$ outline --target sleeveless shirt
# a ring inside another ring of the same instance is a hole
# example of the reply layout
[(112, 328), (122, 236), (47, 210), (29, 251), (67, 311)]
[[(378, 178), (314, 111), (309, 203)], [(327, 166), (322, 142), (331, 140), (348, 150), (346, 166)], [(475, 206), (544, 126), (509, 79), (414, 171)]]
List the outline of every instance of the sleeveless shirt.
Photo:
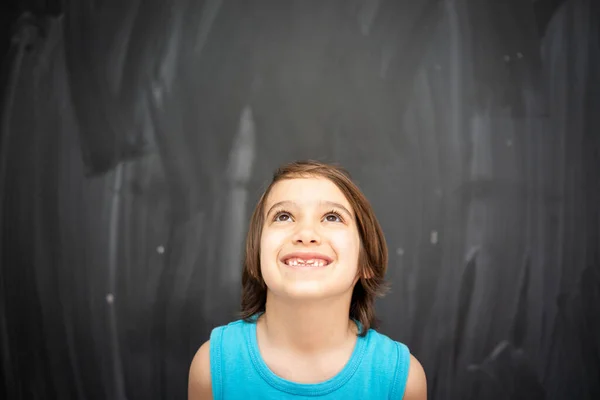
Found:
[(410, 361), (410, 353), (408, 347), (370, 328), (364, 337), (358, 336), (356, 344), (350, 359), (339, 373), (326, 381), (312, 384), (298, 383), (281, 378), (271, 371), (264, 361), (259, 350), (256, 333), (256, 323), (240, 320), (213, 329), (210, 336), (210, 365), (213, 396), (215, 400), (286, 399), (359, 399), (363, 400), (402, 399), (407, 381)]

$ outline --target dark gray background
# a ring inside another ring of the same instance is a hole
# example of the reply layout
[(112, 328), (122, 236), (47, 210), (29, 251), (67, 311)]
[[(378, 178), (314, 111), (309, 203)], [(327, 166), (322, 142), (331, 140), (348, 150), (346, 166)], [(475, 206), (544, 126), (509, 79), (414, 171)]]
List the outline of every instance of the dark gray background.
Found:
[(378, 304), (382, 332), (407, 344), (426, 368), (430, 399), (600, 399), (600, 57), (599, 2), (594, 0), (429, 0), (241, 1), (76, 0), (10, 2), (2, 14), (3, 46), (0, 187), (0, 331), (1, 359), (0, 394), (9, 399), (186, 399), (188, 366), (193, 355), (213, 327), (235, 319), (239, 301), (240, 253), (249, 214), (277, 165), (304, 157), (340, 163), (349, 169), (374, 206), (389, 242), (391, 293)]

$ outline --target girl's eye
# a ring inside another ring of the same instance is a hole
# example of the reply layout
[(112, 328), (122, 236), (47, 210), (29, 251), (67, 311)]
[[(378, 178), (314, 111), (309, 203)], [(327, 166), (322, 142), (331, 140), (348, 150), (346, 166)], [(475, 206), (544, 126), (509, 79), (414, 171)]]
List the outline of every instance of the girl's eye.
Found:
[(325, 220), (328, 222), (343, 222), (340, 215), (336, 212), (331, 212), (325, 216)]
[(278, 222), (286, 222), (292, 219), (289, 213), (285, 212), (280, 212), (275, 215), (274, 220)]

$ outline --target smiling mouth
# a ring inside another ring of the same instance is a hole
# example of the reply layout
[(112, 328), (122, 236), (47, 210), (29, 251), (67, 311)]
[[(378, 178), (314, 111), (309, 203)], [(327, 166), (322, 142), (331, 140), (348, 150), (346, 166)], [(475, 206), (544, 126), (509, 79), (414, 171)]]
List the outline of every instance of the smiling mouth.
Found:
[(310, 259), (304, 259), (296, 257), (292, 257), (284, 260), (283, 262), (287, 265), (293, 267), (323, 267), (329, 265), (330, 261), (323, 259), (318, 258)]

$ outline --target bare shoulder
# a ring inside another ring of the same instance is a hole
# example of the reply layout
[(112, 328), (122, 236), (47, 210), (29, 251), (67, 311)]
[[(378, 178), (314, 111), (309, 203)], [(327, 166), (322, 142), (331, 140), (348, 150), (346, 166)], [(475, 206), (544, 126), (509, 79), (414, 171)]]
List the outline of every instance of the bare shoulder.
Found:
[(410, 364), (408, 376), (405, 391), (403, 398), (405, 400), (427, 400), (427, 384), (425, 372), (420, 362), (411, 354), (410, 357)]
[(188, 400), (213, 400), (210, 366), (210, 341), (206, 341), (199, 349), (196, 353), (190, 365), (188, 387)]

